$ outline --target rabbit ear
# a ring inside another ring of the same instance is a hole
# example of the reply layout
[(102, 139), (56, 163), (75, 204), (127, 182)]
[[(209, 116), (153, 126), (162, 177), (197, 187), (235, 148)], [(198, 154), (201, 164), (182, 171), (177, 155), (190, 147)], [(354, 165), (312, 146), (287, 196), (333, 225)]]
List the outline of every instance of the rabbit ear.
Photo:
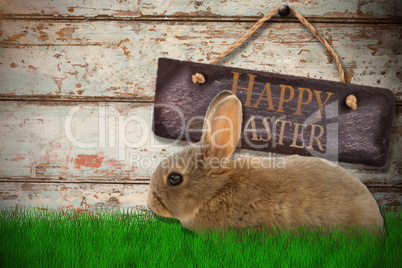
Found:
[[(219, 92), (215, 97), (210, 103), (207, 110), (205, 118), (208, 118), (208, 115), (211, 114), (212, 110), (214, 109), (217, 104), (225, 98), (231, 96), (235, 96), (233, 92), (226, 90), (222, 90), (224, 91)], [(206, 124), (205, 126), (206, 121), (204, 121), (203, 129), (205, 130), (206, 128)]]
[[(224, 91), (213, 99), (211, 103), (206, 115), (204, 125), (203, 134), (201, 141), (206, 154), (210, 157), (216, 157), (221, 158), (230, 157), (236, 147), (241, 134), (242, 116), (242, 108), (241, 103), (237, 97), (229, 91), (231, 95)], [(217, 100), (218, 96), (220, 99), (219, 103)]]

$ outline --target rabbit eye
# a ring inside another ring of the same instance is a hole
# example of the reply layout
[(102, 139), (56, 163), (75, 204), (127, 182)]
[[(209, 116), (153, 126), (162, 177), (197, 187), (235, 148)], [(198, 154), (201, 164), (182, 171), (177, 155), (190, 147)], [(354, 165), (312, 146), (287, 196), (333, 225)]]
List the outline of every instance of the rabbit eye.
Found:
[(172, 186), (174, 186), (179, 185), (182, 181), (182, 176), (179, 174), (170, 174), (168, 178), (168, 184)]

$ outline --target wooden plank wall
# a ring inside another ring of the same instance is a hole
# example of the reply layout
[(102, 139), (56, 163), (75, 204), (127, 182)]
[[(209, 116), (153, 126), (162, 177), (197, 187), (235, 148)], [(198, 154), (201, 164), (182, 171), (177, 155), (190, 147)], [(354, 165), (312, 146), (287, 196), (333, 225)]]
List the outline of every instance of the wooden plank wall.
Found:
[[(177, 144), (154, 136), (151, 131), (152, 113), (158, 57), (165, 57), (207, 63), (240, 37), (264, 14), (280, 3), (276, 1), (240, 0), (201, 1), (186, 0), (119, 1), (113, 0), (91, 1), (78, 0), (64, 1), (60, 0), (48, 1), (0, 0), (0, 206), (69, 207), (79, 208), (96, 207), (146, 207), (147, 186), (151, 173), (160, 160), (184, 146), (182, 142)], [(340, 56), (350, 83), (388, 88), (394, 92), (397, 102), (389, 156), (385, 167), (376, 168), (359, 165), (341, 164), (367, 185), (381, 207), (401, 207), (402, 199), (402, 85), (402, 8), (400, 1), (327, 0), (323, 1), (290, 1), (291, 5), (304, 15), (329, 42)], [(338, 81), (337, 69), (320, 43), (294, 18), (281, 18), (276, 16), (266, 23), (247, 41), (218, 64)], [(248, 150), (239, 152), (254, 154)], [(258, 156), (270, 156), (259, 152)]]

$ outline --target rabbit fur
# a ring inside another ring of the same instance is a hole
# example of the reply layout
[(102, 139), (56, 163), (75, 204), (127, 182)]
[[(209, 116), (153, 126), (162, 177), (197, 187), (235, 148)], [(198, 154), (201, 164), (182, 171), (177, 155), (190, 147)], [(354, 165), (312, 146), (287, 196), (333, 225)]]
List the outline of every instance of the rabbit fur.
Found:
[[(152, 176), (149, 187), (148, 202), (152, 210), (160, 216), (179, 219), (183, 227), (194, 231), (226, 228), (275, 227), (286, 226), (290, 227), (299, 226), (334, 226), (371, 227), (383, 229), (383, 220), (379, 208), (375, 200), (364, 184), (343, 168), (321, 159), (312, 157), (292, 156), (286, 157), (285, 168), (267, 168), (260, 165), (257, 158), (250, 157), (234, 160), (230, 158), (236, 147), (241, 134), (242, 110), (241, 103), (231, 91), (221, 91), (210, 104), (204, 121), (203, 134), (197, 146), (191, 145), (163, 160), (156, 169)], [(178, 185), (169, 185), (167, 177), (171, 174), (179, 174), (183, 181)], [(252, 167), (248, 164), (256, 159)]]

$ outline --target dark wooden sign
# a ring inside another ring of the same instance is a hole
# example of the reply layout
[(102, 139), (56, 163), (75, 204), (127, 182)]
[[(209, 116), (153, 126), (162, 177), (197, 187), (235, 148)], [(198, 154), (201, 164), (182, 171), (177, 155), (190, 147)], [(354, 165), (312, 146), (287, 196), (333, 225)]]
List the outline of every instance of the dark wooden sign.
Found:
[[(166, 138), (194, 141), (200, 140), (204, 116), (211, 100), (222, 90), (230, 90), (239, 98), (243, 105), (243, 114), (242, 137), (239, 143), (239, 147), (247, 149), (286, 154), (312, 155), (335, 161), (381, 166), (385, 164), (390, 138), (395, 103), (393, 93), (387, 89), (355, 85), (337, 82), (235, 68), (160, 58), (158, 64), (153, 125), (153, 131), (158, 136)], [(350, 93), (357, 98), (357, 110), (350, 109), (344, 102)], [(202, 84), (194, 83), (191, 77), (197, 73), (202, 74), (206, 81)]]

